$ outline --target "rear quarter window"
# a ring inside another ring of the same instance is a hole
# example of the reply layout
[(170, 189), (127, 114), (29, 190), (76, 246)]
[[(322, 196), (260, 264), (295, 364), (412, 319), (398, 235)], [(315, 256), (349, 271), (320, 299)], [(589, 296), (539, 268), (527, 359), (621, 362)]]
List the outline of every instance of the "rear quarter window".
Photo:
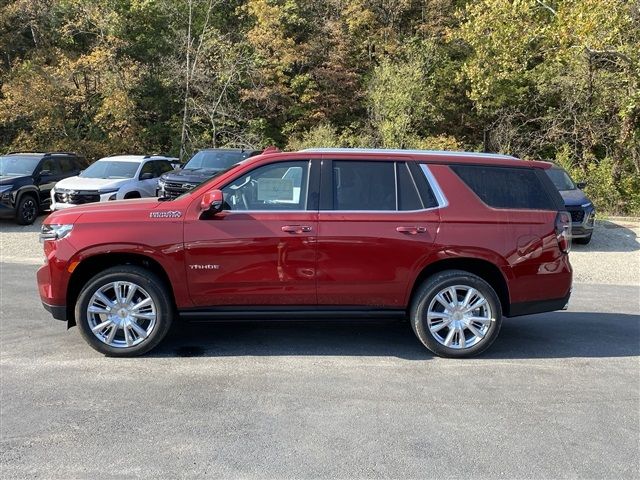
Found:
[(548, 186), (542, 182), (541, 178), (533, 168), (518, 168), (477, 165), (452, 165), (451, 168), (476, 195), (486, 204), (494, 208), (550, 210), (557, 210), (556, 201), (548, 194)]

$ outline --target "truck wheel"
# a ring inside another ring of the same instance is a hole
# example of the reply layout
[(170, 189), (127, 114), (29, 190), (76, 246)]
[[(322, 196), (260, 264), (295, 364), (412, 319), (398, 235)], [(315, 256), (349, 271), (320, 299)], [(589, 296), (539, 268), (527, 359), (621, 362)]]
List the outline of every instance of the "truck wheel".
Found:
[(592, 234), (590, 234), (586, 237), (580, 238), (575, 238), (573, 241), (578, 244), (585, 245), (589, 244), (591, 240), (592, 236)]
[(25, 194), (21, 196), (16, 209), (16, 222), (21, 225), (28, 225), (33, 224), (39, 212), (38, 202), (34, 196), (30, 194)]
[(105, 355), (121, 357), (141, 355), (153, 349), (166, 335), (171, 325), (174, 309), (169, 300), (170, 296), (164, 283), (153, 273), (143, 268), (126, 265), (121, 265), (106, 270), (93, 277), (81, 291), (75, 306), (75, 318), (81, 334), (91, 347)]
[(502, 320), (502, 313), (500, 301), (493, 288), (481, 278), (468, 272), (457, 270), (447, 270), (436, 274), (427, 280), (416, 293), (413, 299), (410, 311), (410, 320), (414, 332), (423, 345), (438, 356), (449, 357), (469, 357), (480, 353), (490, 346), (498, 335)]

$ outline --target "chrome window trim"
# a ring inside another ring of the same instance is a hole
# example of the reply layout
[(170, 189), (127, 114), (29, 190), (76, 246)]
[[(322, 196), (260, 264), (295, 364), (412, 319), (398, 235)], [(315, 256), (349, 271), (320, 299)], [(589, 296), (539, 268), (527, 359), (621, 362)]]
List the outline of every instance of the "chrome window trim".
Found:
[(438, 205), (436, 208), (443, 208), (448, 207), (449, 203), (445, 195), (435, 177), (429, 168), (427, 164), (421, 163), (420, 166), (421, 169), (425, 175), (430, 186), (436, 198)]

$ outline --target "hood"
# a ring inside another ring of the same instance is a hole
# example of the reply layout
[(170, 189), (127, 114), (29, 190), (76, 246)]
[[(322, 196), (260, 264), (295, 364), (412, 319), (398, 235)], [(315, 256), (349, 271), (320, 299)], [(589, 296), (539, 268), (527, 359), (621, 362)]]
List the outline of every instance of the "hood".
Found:
[(47, 217), (45, 223), (49, 224), (60, 223), (72, 223), (81, 216), (87, 214), (86, 218), (95, 221), (103, 214), (109, 215), (114, 214), (120, 216), (120, 218), (129, 220), (137, 216), (141, 213), (143, 218), (148, 217), (148, 212), (158, 207), (162, 203), (156, 198), (139, 198), (134, 199), (105, 202), (98, 202), (75, 206), (72, 208), (55, 211)]
[(56, 184), (55, 188), (62, 188), (76, 190), (91, 190), (91, 191), (115, 189), (119, 188), (126, 183), (133, 179), (114, 179), (92, 178), (88, 178), (77, 176), (61, 180)]
[(578, 206), (591, 202), (585, 195), (583, 191), (578, 189), (572, 190), (560, 190), (559, 192), (562, 197), (566, 207), (573, 206)]
[(5, 176), (0, 176), (0, 185), (6, 185), (11, 184), (17, 181), (19, 181), (31, 179), (31, 175), (3, 175)]
[(209, 179), (222, 170), (224, 169), (199, 168), (201, 169), (179, 169), (166, 173), (161, 176), (162, 180), (172, 182), (188, 183), (199, 184)]

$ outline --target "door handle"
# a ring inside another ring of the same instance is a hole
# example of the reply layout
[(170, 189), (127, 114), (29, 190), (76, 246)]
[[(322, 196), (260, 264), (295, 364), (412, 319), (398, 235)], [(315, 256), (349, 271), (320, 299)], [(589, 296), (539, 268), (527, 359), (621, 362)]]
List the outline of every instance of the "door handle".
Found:
[(396, 231), (401, 233), (405, 233), (413, 235), (420, 233), (426, 233), (427, 230), (426, 227), (410, 226), (398, 226), (397, 228), (396, 226)]
[(311, 231), (312, 230), (311, 226), (303, 225), (287, 225), (280, 227), (283, 232), (299, 234), (303, 233), (307, 233)]

